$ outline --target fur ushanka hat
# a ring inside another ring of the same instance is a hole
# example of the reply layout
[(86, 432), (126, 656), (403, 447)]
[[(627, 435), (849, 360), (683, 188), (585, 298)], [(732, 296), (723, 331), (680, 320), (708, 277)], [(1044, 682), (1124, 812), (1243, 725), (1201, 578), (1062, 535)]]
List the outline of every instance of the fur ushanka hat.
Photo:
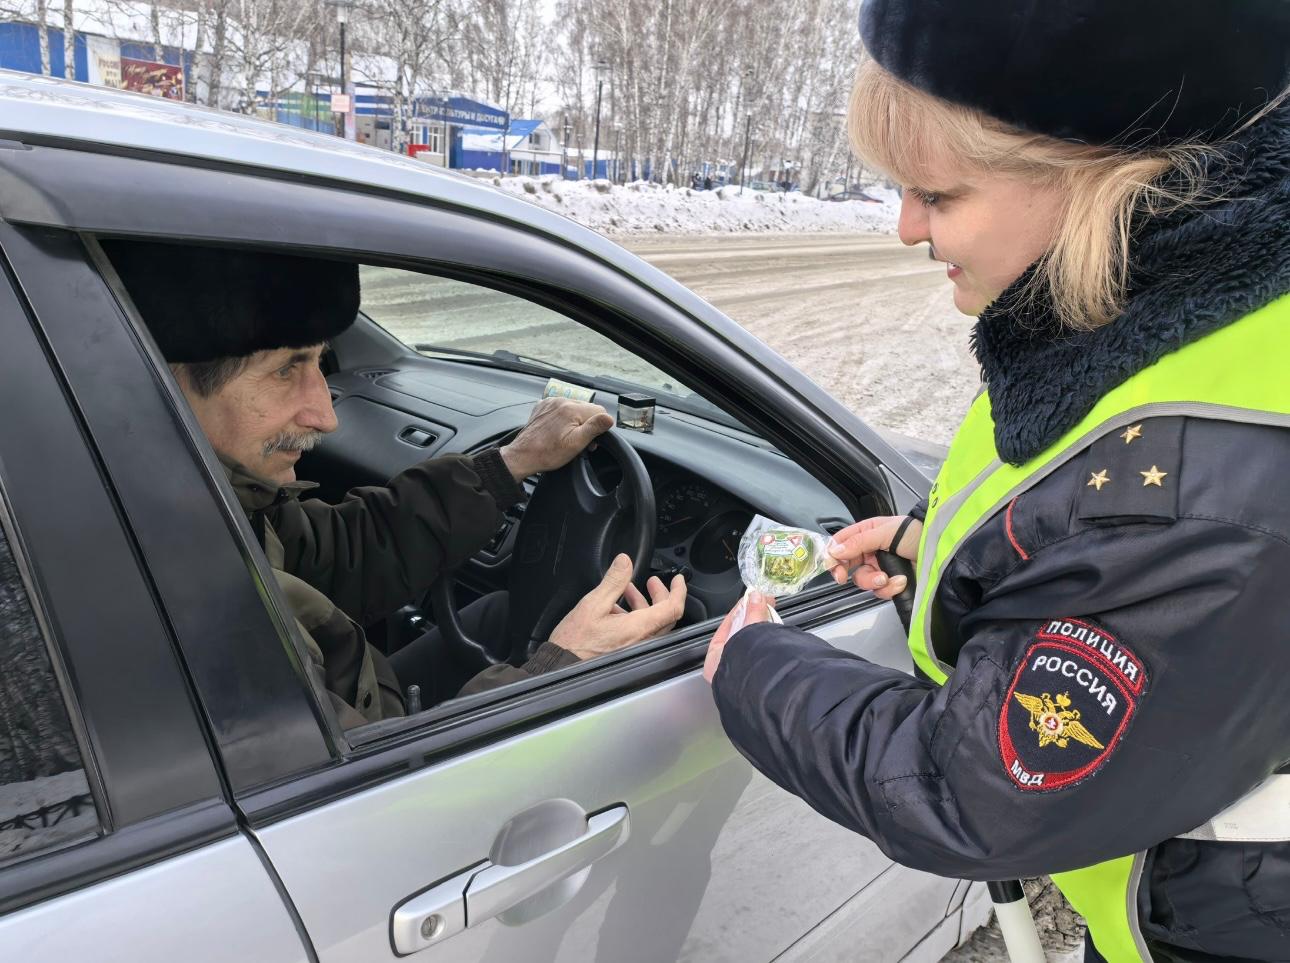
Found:
[(356, 320), (360, 299), (358, 267), (354, 264), (286, 255), (159, 242), (105, 239), (100, 242), (168, 363), (197, 363), (244, 356), (263, 350), (309, 347), (326, 341), (348, 328)]
[(860, 35), (869, 54), (886, 70), (918, 89), (1038, 134), (1093, 144), (1142, 148), (1223, 136), (1290, 84), (1290, 0), (864, 0), (860, 13)]

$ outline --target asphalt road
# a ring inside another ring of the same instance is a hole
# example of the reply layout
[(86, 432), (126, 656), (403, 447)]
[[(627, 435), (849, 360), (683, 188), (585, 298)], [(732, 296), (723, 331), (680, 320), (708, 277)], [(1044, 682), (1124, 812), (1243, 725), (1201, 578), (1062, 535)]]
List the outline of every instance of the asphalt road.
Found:
[(694, 290), (784, 356), (869, 423), (930, 441), (946, 443), (977, 391), (977, 368), (967, 345), (973, 321), (955, 311), (944, 265), (928, 260), (926, 247), (906, 248), (894, 237), (874, 235), (748, 235), (619, 239), (621, 243)]

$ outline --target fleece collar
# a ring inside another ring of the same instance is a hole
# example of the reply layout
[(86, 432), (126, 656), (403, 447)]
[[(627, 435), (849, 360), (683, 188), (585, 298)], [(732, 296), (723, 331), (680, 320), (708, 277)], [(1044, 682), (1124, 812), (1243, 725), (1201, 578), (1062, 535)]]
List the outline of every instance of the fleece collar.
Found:
[(1046, 302), (1019, 298), (1030, 271), (999, 297), (979, 318), (971, 341), (990, 395), (997, 451), (1004, 461), (1019, 465), (1043, 451), (1087, 415), (1101, 397), (1160, 358), (1260, 308), (1290, 290), (1290, 107), (1267, 117), (1235, 140), (1228, 154), (1232, 161), (1213, 177), (1223, 199), (1203, 207), (1142, 222), (1135, 231), (1127, 306), (1117, 319), (1094, 331), (1076, 332), (1058, 327)]

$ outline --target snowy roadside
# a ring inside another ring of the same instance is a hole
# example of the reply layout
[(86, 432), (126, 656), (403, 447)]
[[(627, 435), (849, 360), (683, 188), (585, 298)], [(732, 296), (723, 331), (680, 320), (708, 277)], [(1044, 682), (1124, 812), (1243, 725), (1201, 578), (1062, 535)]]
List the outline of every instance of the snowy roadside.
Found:
[(671, 235), (778, 232), (829, 233), (893, 233), (899, 213), (899, 197), (889, 188), (865, 188), (878, 202), (874, 203), (855, 200), (840, 202), (824, 201), (795, 192), (772, 193), (727, 186), (708, 192), (644, 182), (615, 185), (606, 180), (567, 181), (553, 175), (546, 177), (492, 177), (484, 180), (501, 190), (568, 217), (592, 229), (608, 235), (660, 234)]

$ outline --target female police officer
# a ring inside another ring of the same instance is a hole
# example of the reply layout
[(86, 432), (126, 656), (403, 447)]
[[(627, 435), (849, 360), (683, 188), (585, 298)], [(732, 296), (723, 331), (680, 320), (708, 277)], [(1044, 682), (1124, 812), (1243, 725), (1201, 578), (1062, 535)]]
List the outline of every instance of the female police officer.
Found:
[(841, 532), (835, 554), (859, 586), (889, 598), (906, 586), (879, 573), (872, 553), (888, 547), (917, 562), (918, 582), (910, 642), (920, 678), (878, 667), (792, 628), (769, 624), (757, 599), (727, 645), (734, 612), (714, 639), (706, 668), (729, 737), (760, 770), (831, 818), (871, 838), (895, 861), (945, 875), (989, 879), (1049, 873), (1089, 922), (1088, 960), (1290, 960), (1290, 775), (1275, 774), (1290, 761), (1290, 304), (1290, 109), (1279, 95), (1290, 80), (1289, 0), (1069, 0), (1064, 3), (867, 0), (860, 28), (869, 57), (858, 78), (849, 119), (858, 152), (905, 186), (899, 234), (906, 243), (928, 242), (947, 268), (959, 310), (978, 316), (973, 340), (986, 388), (964, 419), (920, 519), (872, 518)]

